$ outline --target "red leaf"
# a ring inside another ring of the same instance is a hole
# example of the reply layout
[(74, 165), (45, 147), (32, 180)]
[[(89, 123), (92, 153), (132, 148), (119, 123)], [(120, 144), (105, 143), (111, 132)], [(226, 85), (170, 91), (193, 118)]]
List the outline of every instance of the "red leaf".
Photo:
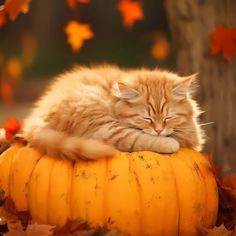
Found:
[(4, 3), (3, 11), (5, 11), (9, 16), (11, 20), (15, 20), (18, 15), (22, 12), (22, 13), (26, 13), (28, 12), (29, 4), (32, 1), (30, 0), (5, 0), (5, 5)]
[(210, 45), (211, 53), (214, 56), (219, 53), (221, 52), (222, 53), (224, 58), (228, 61), (231, 62), (233, 57), (236, 53), (236, 27), (232, 28), (227, 28), (226, 26), (220, 25), (216, 27), (214, 31), (210, 33), (212, 40)]
[(130, 28), (132, 27), (134, 23), (138, 20), (142, 20), (144, 17), (142, 6), (141, 2), (135, 2), (128, 0), (120, 0), (117, 7), (121, 14), (123, 18), (123, 23), (125, 27)]
[(8, 118), (6, 124), (2, 127), (4, 128), (6, 133), (5, 132), (6, 140), (8, 140), (17, 133), (20, 129), (20, 125), (19, 121), (15, 120), (17, 119), (12, 118)]

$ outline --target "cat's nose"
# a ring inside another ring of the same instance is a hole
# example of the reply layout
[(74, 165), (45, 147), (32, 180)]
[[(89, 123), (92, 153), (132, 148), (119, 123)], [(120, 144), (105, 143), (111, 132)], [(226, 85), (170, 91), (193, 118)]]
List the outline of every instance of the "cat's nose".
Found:
[(159, 128), (154, 130), (156, 131), (159, 136), (163, 130), (162, 128)]

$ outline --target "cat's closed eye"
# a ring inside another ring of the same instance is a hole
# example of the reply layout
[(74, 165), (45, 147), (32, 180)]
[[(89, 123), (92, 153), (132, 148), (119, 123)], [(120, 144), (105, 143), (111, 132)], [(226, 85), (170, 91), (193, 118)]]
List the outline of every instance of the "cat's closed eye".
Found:
[(154, 123), (154, 122), (153, 118), (149, 117), (142, 117), (144, 120), (150, 123)]
[(166, 123), (170, 121), (173, 117), (172, 116), (168, 116), (163, 119), (163, 123)]

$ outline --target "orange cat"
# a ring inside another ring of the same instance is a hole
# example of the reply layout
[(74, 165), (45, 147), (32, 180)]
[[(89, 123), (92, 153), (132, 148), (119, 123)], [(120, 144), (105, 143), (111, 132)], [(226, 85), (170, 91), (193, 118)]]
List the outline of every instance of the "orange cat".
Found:
[(188, 147), (200, 150), (203, 143), (203, 134), (197, 122), (197, 118), (200, 113), (196, 103), (190, 96), (190, 85), (195, 76), (183, 77), (167, 71), (141, 69), (135, 70), (122, 70), (115, 66), (79, 67), (58, 77), (37, 103), (30, 116), (25, 119), (23, 127), (23, 136), (30, 144), (43, 152), (54, 156), (73, 159), (83, 158), (88, 160), (112, 155), (116, 149), (129, 152), (134, 151), (147, 150), (162, 153), (172, 153), (178, 151), (179, 147)]

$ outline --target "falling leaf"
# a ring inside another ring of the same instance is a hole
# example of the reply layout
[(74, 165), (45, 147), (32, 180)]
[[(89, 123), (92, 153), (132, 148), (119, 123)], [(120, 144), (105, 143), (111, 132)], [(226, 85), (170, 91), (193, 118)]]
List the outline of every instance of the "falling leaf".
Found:
[(231, 231), (227, 230), (223, 224), (218, 227), (214, 227), (213, 229), (209, 230), (207, 236), (233, 236), (233, 231)]
[(3, 11), (7, 13), (9, 16), (11, 20), (15, 20), (18, 15), (22, 12), (23, 13), (27, 13), (29, 8), (29, 3), (32, 1), (30, 0), (6, 0), (4, 6)]
[(71, 46), (74, 52), (77, 52), (82, 46), (85, 40), (89, 40), (89, 39), (93, 38), (93, 33), (89, 25), (87, 24), (82, 24), (76, 21), (69, 21), (66, 27), (65, 26), (65, 31), (67, 35), (68, 38), (67, 39), (68, 42)]
[(220, 25), (216, 27), (214, 31), (210, 33), (212, 40), (210, 45), (211, 53), (214, 56), (219, 53), (221, 52), (222, 53), (224, 58), (229, 62), (231, 62), (233, 57), (236, 53), (236, 27), (232, 28), (229, 28), (225, 26), (221, 25)]
[(142, 6), (141, 2), (136, 2), (128, 0), (120, 0), (117, 7), (121, 14), (123, 18), (123, 23), (126, 28), (131, 28), (136, 21), (138, 20), (142, 20), (144, 17)]
[(7, 104), (11, 104), (13, 101), (13, 89), (11, 83), (8, 82), (10, 81), (3, 80), (0, 85), (0, 93), (3, 99)]
[(169, 54), (170, 48), (168, 40), (166, 36), (162, 33), (158, 33), (155, 35), (154, 42), (154, 43), (151, 48), (151, 53), (154, 59), (155, 58), (157, 60), (165, 60)]

